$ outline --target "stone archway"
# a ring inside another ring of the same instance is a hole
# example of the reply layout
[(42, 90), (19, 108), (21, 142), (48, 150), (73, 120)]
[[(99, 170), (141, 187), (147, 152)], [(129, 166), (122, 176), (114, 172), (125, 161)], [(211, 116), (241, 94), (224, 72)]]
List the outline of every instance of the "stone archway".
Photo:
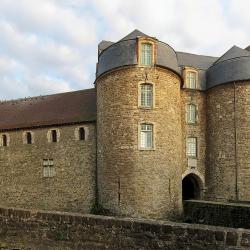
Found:
[(198, 175), (194, 174), (195, 173), (190, 173), (183, 178), (182, 183), (182, 196), (183, 200), (196, 199), (201, 199), (203, 195), (202, 193), (203, 191), (202, 182)]

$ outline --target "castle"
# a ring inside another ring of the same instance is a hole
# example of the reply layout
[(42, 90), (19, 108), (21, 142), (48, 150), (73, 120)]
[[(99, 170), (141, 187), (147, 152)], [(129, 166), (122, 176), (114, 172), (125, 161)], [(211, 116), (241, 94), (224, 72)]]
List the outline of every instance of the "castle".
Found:
[(136, 30), (116, 43), (103, 41), (98, 45), (98, 60), (94, 88), (66, 93), (0, 102), (0, 133), (1, 138), (0, 157), (0, 205), (39, 209), (89, 213), (95, 204), (117, 215), (151, 218), (171, 218), (182, 213), (182, 201), (186, 199), (202, 199), (214, 201), (228, 201), (245, 202), (250, 200), (250, 97), (250, 48), (243, 49), (234, 46), (219, 58), (178, 52), (167, 44)]

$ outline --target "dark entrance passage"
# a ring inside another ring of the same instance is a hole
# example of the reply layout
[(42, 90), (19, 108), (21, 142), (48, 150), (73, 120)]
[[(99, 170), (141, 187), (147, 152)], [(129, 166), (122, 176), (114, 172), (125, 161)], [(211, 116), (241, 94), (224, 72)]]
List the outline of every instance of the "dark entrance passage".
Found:
[(196, 199), (200, 199), (201, 194), (201, 190), (200, 185), (198, 179), (198, 178), (200, 178), (193, 174), (189, 174), (183, 179), (182, 184), (182, 194), (183, 200)]

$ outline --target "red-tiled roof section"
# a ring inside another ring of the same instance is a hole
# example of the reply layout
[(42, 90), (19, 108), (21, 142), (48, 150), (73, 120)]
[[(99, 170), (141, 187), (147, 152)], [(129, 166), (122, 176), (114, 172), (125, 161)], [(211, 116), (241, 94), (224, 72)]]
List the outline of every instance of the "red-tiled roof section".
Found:
[(16, 100), (0, 102), (0, 130), (5, 130), (43, 126), (66, 124), (73, 123), (95, 121), (96, 119), (96, 94), (95, 89), (88, 89), (79, 91), (58, 94), (52, 95), (35, 97)]

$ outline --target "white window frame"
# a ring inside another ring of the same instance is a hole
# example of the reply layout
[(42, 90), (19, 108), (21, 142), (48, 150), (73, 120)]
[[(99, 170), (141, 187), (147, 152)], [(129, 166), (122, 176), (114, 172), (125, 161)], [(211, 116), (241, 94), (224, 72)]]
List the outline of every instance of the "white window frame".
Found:
[(145, 41), (144, 41), (140, 43), (140, 65), (149, 67), (153, 65), (153, 44), (149, 42)]
[(139, 149), (142, 150), (153, 150), (154, 148), (155, 139), (154, 136), (154, 124), (146, 122), (144, 122), (139, 124)]
[(154, 104), (154, 85), (151, 83), (140, 83), (139, 86), (139, 107), (144, 108), (153, 108)]
[(187, 70), (186, 73), (186, 84), (187, 88), (192, 89), (197, 89), (197, 78), (198, 74), (197, 71), (191, 70)]
[(186, 154), (188, 158), (197, 158), (198, 151), (197, 142), (197, 137), (188, 137), (186, 140)]
[(187, 104), (186, 109), (186, 120), (187, 124), (194, 124), (196, 123), (197, 115), (197, 109), (195, 104)]
[[(49, 130), (48, 130), (47, 134), (47, 138), (49, 143), (54, 143), (55, 144), (59, 142), (60, 140), (60, 130), (57, 128), (53, 128)], [(52, 130), (56, 130), (57, 138), (57, 142), (52, 142)]]
[(53, 159), (44, 159), (43, 162), (43, 177), (48, 178), (54, 177), (56, 175), (55, 166), (54, 168), (54, 163)]

